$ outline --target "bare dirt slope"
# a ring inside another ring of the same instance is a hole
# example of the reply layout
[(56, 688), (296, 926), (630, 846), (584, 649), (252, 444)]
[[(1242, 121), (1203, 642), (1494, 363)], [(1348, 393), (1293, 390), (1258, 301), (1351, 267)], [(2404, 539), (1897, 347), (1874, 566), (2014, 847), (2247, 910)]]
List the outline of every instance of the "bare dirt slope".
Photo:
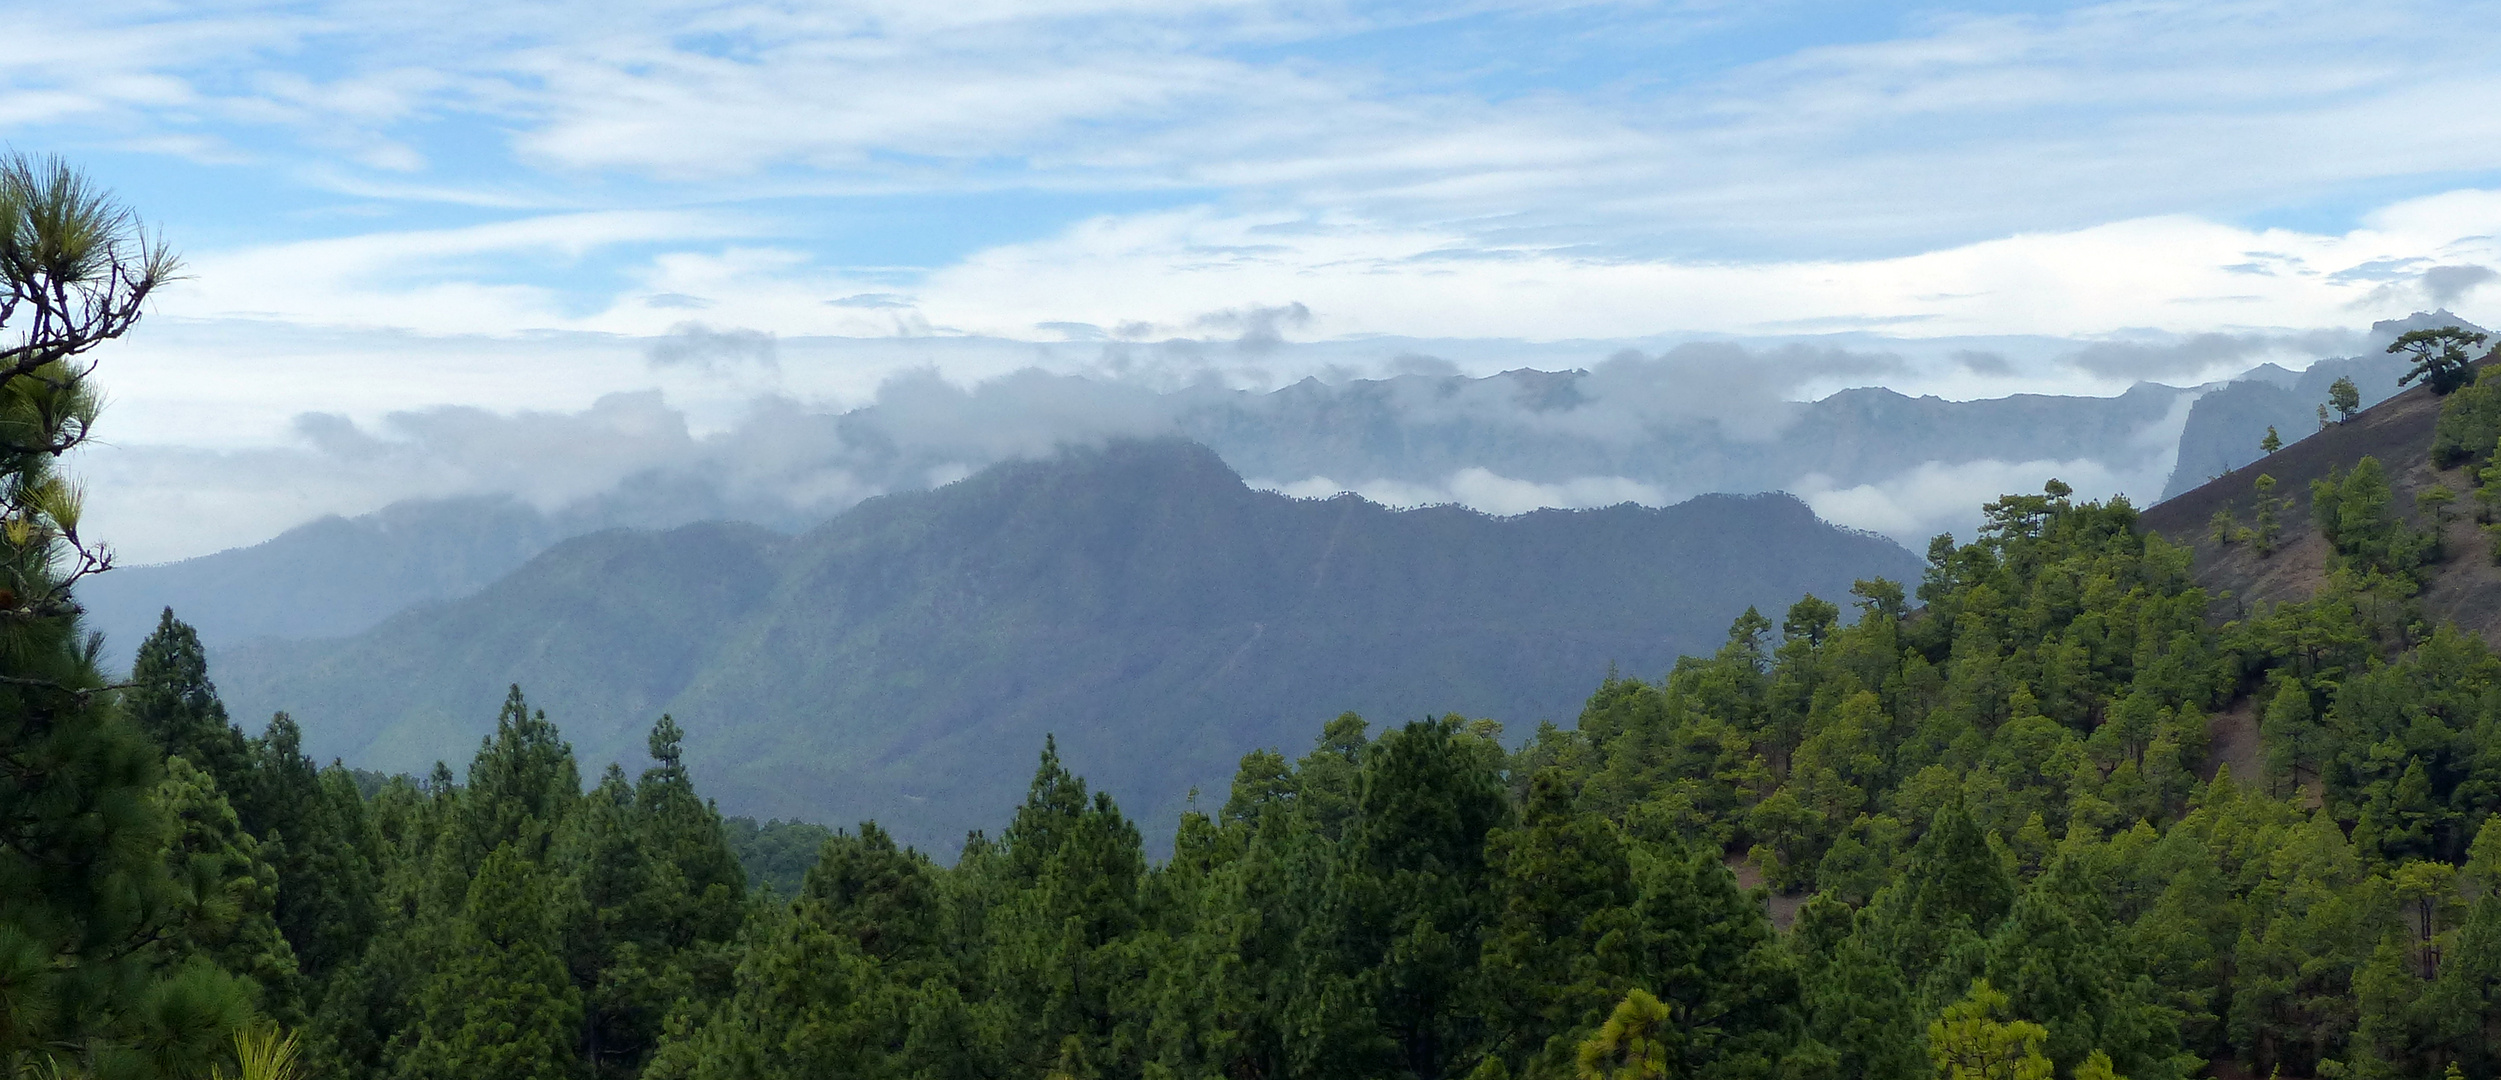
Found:
[[(2354, 419), (2302, 437), (2273, 454), (2146, 510), (2142, 522), (2169, 540), (2194, 549), (2196, 578), (2210, 589), (2225, 594), (2222, 614), (2228, 618), (2257, 604), (2307, 599), (2324, 578), (2328, 550), (2311, 518), (2310, 482), (2366, 456), (2376, 457), (2390, 473), (2398, 511), (2419, 527), (2426, 523), (2415, 513), (2415, 495), (2439, 483), (2460, 495), (2444, 533), (2445, 558), (2419, 598), (2427, 618), (2453, 622), (2501, 644), (2501, 571), (2471, 515), (2472, 479), (2467, 468), (2434, 470), (2428, 454), (2441, 401), (2418, 386), (2358, 414)], [(2243, 525), (2251, 523), (2255, 480), (2263, 473), (2277, 479), (2276, 495), (2292, 501), (2280, 514), (2284, 540), (2272, 554), (2262, 556), (2248, 543), (2216, 544), (2209, 525), (2216, 510), (2228, 508)]]

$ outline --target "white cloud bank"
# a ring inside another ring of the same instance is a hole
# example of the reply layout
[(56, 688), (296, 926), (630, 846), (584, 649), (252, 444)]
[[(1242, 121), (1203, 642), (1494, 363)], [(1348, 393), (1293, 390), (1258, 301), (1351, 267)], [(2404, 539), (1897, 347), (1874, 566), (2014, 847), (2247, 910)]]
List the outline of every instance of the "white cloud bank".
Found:
[[(1955, 533), (1968, 542), (1983, 504), (2010, 493), (2038, 492), (2051, 478), (2065, 481), (2083, 498), (2100, 499), (2127, 494), (2146, 504), (2167, 477), (2120, 469), (2098, 459), (2015, 461), (1985, 459), (1959, 462), (1931, 461), (1878, 482), (1837, 488), (1827, 477), (1811, 475), (1788, 487), (1821, 518), (1834, 524), (1881, 534), (1917, 552), (1938, 533)], [(1540, 483), (1506, 477), (1484, 468), (1467, 468), (1436, 485), (1385, 479), (1348, 483), (1318, 476), (1295, 481), (1251, 480), (1252, 486), (1300, 498), (1326, 498), (1347, 492), (1396, 509), (1454, 504), (1496, 516), (1511, 516), (1547, 508), (1588, 509), (1631, 503), (1658, 508), (1683, 500), (1653, 485), (1620, 476), (1577, 477), (1560, 483)]]
[[(1933, 8), (1854, 21), (1871, 39), (1814, 38), (1742, 6), (1473, 4), (1443, 11), (1285, 0), (761, 4), (725, 1), (386, 4), (226, 2), (187, 6), (56, 5), (12, 13), (0, 73), (0, 141), (95, 160), (162, 194), (192, 277), (162, 294), (157, 321), (104, 359), (114, 402), (93, 467), (100, 512), (152, 499), (194, 515), (159, 529), (163, 552), (400, 496), (521, 484), (490, 469), (398, 457), (399, 472), (303, 463), (302, 414), (339, 414), (364, 433), (401, 438), (392, 416), (461, 408), (514, 421), (595, 412), (608, 395), (659, 392), (697, 443), (735, 428), (759, 395), (822, 413), (868, 402), (897, 374), (926, 370), (967, 386), (1031, 366), (1155, 389), (1417, 371), (1592, 367), (1624, 348), (1696, 362), (1558, 425), (1780, 427), (1788, 401), (1864, 381), (1950, 396), (2113, 392), (2137, 377), (2192, 382), (2256, 363), (2349, 351), (2347, 328), (2433, 306), (2501, 324), (2501, 111), (2460, 104), (2501, 99), (2501, 29), (2483, 3), (2391, 0), (2362, 15), (2331, 0), (2122, 0), (2011, 14)], [(2042, 468), (2091, 490), (2081, 464), (1952, 462), (1877, 483), (1798, 482), (1837, 517), (1901, 535), (1984, 487), (2035, 487)], [(1605, 474), (1528, 484), (1487, 466), (1383, 496), (1508, 508), (1666, 495)], [(278, 478), (216, 503), (186, 459)], [(572, 484), (555, 444), (513, 446), (510, 469)], [(1734, 339), (1758, 347), (1728, 365), (1675, 348)], [(1036, 412), (1000, 409), (1006, 438), (1049, 427)], [(1830, 367), (1836, 349), (1890, 364)]]
[(1456, 504), (1496, 516), (1511, 516), (1547, 508), (1595, 508), (1630, 503), (1656, 507), (1674, 501), (1655, 486), (1621, 476), (1579, 477), (1556, 483), (1542, 483), (1506, 477), (1480, 466), (1455, 471), (1443, 484), (1424, 484), (1388, 479), (1346, 484), (1321, 476), (1294, 481), (1246, 480), (1250, 486), (1299, 498), (1324, 499), (1348, 492), (1396, 509)]
[(2139, 219), (2071, 231), (2022, 235), (1887, 259), (1747, 262), (1614, 259), (1536, 247), (1459, 250), (1465, 235), (1329, 215), (1225, 213), (1202, 208), (1093, 219), (1044, 240), (986, 248), (927, 274), (908, 293), (764, 242), (623, 258), (630, 285), (588, 310), (573, 296), (524, 283), (479, 281), (479, 261), (566, 265), (655, 242), (701, 249), (718, 237), (762, 231), (763, 224), (701, 214), (571, 214), (503, 225), (305, 242), (194, 255), (191, 281), (165, 294), (163, 312), (182, 319), (289, 324), (504, 336), (549, 330), (655, 336), (683, 323), (692, 307), (709, 326), (793, 336), (893, 337), (961, 334), (1055, 341), (1075, 328), (1120, 340), (1202, 334), (1229, 310), (1301, 310), (1303, 318), (1265, 328), (1274, 339), (1323, 340), (1385, 335), (1538, 340), (1635, 338), (1679, 331), (1761, 336), (1860, 330), (1901, 336), (2038, 335), (2092, 339), (2124, 329), (2183, 335), (2240, 328), (2333, 329), (2447, 303), (2468, 316), (2501, 312), (2501, 293), (2489, 272), (2501, 259), (2501, 191), (2465, 190), (2394, 204), (2341, 235), (2248, 229), (2185, 216)]
[(1956, 531), (1967, 542), (1982, 505), (2005, 494), (2038, 492), (2053, 477), (2071, 485), (2079, 498), (2101, 499), (2133, 490), (2142, 500), (2160, 487), (2159, 477), (2148, 490), (2142, 477), (2122, 475), (2100, 460), (2082, 459), (2067, 461), (2008, 461), (1991, 459), (1965, 462), (1927, 462), (1881, 482), (1836, 488), (1825, 478), (1808, 476), (1793, 490), (1824, 520), (1885, 535), (1914, 550), (1922, 550), (1929, 536)]

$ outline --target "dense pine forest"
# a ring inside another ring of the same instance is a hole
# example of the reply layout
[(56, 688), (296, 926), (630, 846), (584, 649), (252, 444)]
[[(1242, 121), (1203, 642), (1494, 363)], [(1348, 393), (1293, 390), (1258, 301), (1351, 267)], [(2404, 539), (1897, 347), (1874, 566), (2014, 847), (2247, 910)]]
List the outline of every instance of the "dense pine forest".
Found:
[[(1373, 725), (1351, 714), (1319, 726), (1309, 747), (1251, 753), (1231, 786), (1172, 823), (1137, 823), (1043, 744), (1028, 797), (945, 866), (866, 822), (840, 832), (722, 819), (682, 761), (679, 725), (655, 717), (643, 766), (584, 772), (557, 725), (514, 688), (466, 769), (392, 778), (315, 765), (283, 713), (249, 736), (220, 705), (198, 638), (169, 611), (121, 683), (100, 674), (74, 589), (110, 559), (77, 532), (78, 497), (54, 465), (96, 415), (87, 350), (121, 334), (171, 266), (68, 173), (18, 162), (0, 177), (0, 263), (36, 328), (0, 372), (0, 1049), (13, 1073), (51, 1077), (660, 1078), (1906, 1077), (2501, 1076), (2501, 661), (2481, 637), (2423, 622), (2413, 595), (2444, 563), (2491, 553), (2446, 550), (2391, 498), (2381, 463), (2366, 459), (2314, 490), (2312, 519), (2217, 523), (2242, 543), (2317, 528), (2335, 549), (2312, 599), (2238, 609), (2193, 583), (2187, 552), (2146, 531), (2127, 502), (2077, 502), (2063, 485), (1994, 502), (1973, 542), (1935, 541), (1916, 585), (1862, 581), (1842, 603), (1804, 596), (1776, 620), (1748, 610), (1715, 653), (1599, 684), (1576, 723), (1509, 741), (1496, 723), (1453, 716)], [(2485, 386), (2455, 394), (2449, 467), (2488, 517), (2501, 497)], [(2264, 750), (2237, 775), (2209, 741), (2240, 724)], [(1173, 828), (1170, 859), (1145, 857), (1145, 828)]]

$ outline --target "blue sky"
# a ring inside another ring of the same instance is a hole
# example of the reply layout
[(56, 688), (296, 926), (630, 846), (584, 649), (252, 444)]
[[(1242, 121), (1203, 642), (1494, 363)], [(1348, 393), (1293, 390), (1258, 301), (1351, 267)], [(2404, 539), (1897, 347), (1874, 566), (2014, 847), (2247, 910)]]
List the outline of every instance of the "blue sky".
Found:
[[(2166, 215), (2335, 236), (2403, 199), (2497, 183), (2488, 64), (2497, 14), (2490, 4), (2189, 3), (1906, 5), (1835, 3), (1318, 4), (1138, 3), (1007, 4), (30, 4), (10, 18), (21, 44), (0, 65), (0, 135), (16, 148), (68, 154), (125, 192), (187, 249), (206, 254), (295, 241), (434, 231), (614, 211), (681, 213), (662, 234), (581, 225), (557, 250), (494, 250), (487, 266), (381, 266), (384, 278), (526, 284), (562, 294), (570, 311), (608, 307), (659, 254), (757, 243), (801, 256), (818, 272), (879, 275), (907, 285), (999, 246), (1048, 242), (1089, 221), (1188, 211), (1324, 230), (1421, 230), (1448, 241), (1441, 260), (1558, 254), (1588, 260), (1747, 263), (1894, 257)], [(1281, 297), (1207, 297), (1211, 309)]]
[[(2062, 345), (2231, 331), (2300, 340), (2438, 303), (2501, 320), (2501, 291), (2452, 268), (2501, 264), (2501, 7), (2488, 3), (2165, 2), (1894, 5), (1812, 2), (1366, 4), (1248, 0), (786, 3), (8, 3), (11, 46), (0, 55), (0, 142), (69, 157), (121, 192), (188, 255), (193, 277), (167, 296), (116, 387), (128, 446), (282, 444), (306, 410), (366, 417), (437, 404), (578, 411), (602, 394), (655, 387), (698, 415), (767, 393), (839, 405), (913, 365), (974, 381), (1029, 362), (1092, 371), (1104, 340), (1225, 339), (1261, 311), (1302, 311), (1278, 329), (1293, 343), (1445, 339), (1468, 371), (1553, 358), (1704, 334), (1767, 341), (1834, 332), (1888, 335), (1910, 354), (1980, 335), (2044, 342), (2002, 374), (1913, 365), (1904, 387), (1954, 394), (2115, 390), (2124, 380), (2062, 362)], [(736, 377), (660, 370), (650, 343), (687, 326), (824, 344)], [(1291, 350), (1222, 370), (1166, 374), (1258, 384), (1305, 374)], [(254, 377), (277, 377), (283, 392), (234, 413)]]

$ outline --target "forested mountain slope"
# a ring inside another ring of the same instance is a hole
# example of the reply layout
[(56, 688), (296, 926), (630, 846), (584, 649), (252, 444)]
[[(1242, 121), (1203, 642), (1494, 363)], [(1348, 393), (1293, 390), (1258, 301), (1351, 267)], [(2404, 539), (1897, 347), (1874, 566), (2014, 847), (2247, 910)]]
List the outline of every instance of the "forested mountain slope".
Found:
[[(2145, 511), (2144, 525), (2194, 552), (2196, 579), (2218, 594), (2219, 612), (2229, 618), (2272, 603), (2307, 600), (2326, 582), (2340, 555), (2317, 523), (2316, 481), (2347, 475), (2363, 458), (2371, 458), (2386, 477), (2388, 511), (2404, 528), (2438, 536), (2412, 567), (2411, 597), (2427, 624), (2453, 622), (2501, 642), (2501, 574), (2473, 494), (2483, 481), (2476, 475), (2501, 428), (2479, 437), (2493, 420), (2464, 418), (2469, 411), (2501, 410), (2501, 380), (2488, 379), (2443, 399), (2418, 385), (2347, 420), (2304, 435), (2275, 452), (2238, 469)], [(2257, 527), (2260, 499), (2272, 499), (2280, 540), (2270, 545), (2237, 536), (2237, 529)], [(2439, 510), (2417, 501), (2437, 489), (2448, 493)], [(2229, 515), (2236, 530), (2217, 536), (2216, 513)], [(2257, 486), (2262, 475), (2273, 481), (2264, 496)], [(2443, 449), (2443, 414), (2452, 433)]]
[[(1041, 749), (1023, 799), (961, 795), (991, 833), (936, 861), (868, 821), (826, 839), (791, 902), (753, 902), (733, 831), (704, 800), (744, 763), (689, 767), (690, 725), (651, 723), (640, 781), (613, 766), (588, 790), (576, 745), (613, 744), (632, 719), (581, 704), (564, 730), (514, 690), (467, 768), (361, 788), (343, 768), (316, 774), (284, 718), (255, 740), (228, 726), (192, 635), (170, 619), (141, 653), (126, 706), (167, 757), (164, 798), (212, 840), (269, 860), (232, 862), (253, 936), (216, 957), (279, 1023), (303, 1026), (318, 1075), (397, 1080), (520, 1062), (534, 1075), (641, 1080), (1062, 1076), (1130, 1080), (1184, 1076), (1557, 1080), (1580, 1075), (2184, 1080), (2192, 1076), (2501, 1078), (2501, 656), (2423, 614), (2416, 590), (2488, 550), (2436, 552), (2402, 512), (2376, 456), (2328, 463), (2312, 501), (2337, 512), (2230, 539), (2287, 559), (2303, 530), (2324, 537), (2316, 592), (2232, 611), (2126, 501), (2076, 503), (2063, 485), (1992, 501), (1977, 539), (1933, 544), (1915, 587), (1874, 579), (1764, 615), (1750, 609), (1660, 677), (1604, 676), (1570, 725), (1545, 725), (1515, 751), (1462, 717), (1396, 722), (1420, 709), (1278, 725), (1188, 814), (1130, 814), (1032, 730), (994, 723), (945, 762), (1018, 766)], [(467, 663), (608, 658), (609, 695), (712, 678), (725, 651), (796, 642), (784, 658), (877, 658), (819, 633), (845, 611), (929, 612), (883, 633), (901, 647), (967, 640), (925, 628), (960, 624), (1078, 669), (1084, 630), (1139, 626), (1186, 644), (1198, 625), (1119, 587), (1141, 581), (1216, 613), (1241, 609), (1252, 555), (1284, 568), (1288, 601), (1378, 627), (1467, 626), (1467, 611), (1423, 583), (1476, 566), (1455, 556), (1389, 576), (1363, 552), (1489, 526), (1631, 520), (1597, 513), (1500, 521), (1311, 502), (1325, 529), (1226, 508), (1259, 503), (1199, 450), (1132, 443), (880, 504), (794, 541), (729, 527), (586, 538), (461, 611)], [(2501, 384), (2491, 379), (2438, 404), (2430, 446), (2500, 484)], [(1486, 559), (1586, 548), (1599, 570), (1714, 551), (1623, 530), (1496, 548)], [(2210, 717), (2261, 714), (2266, 753), (2219, 768)], [(1170, 694), (1128, 742), (1153, 750), (1156, 724), (1222, 714), (1223, 702)], [(1016, 708), (1020, 691), (972, 651), (946, 674)], [(703, 643), (680, 667), (616, 662), (667, 641)], [(1729, 870), (1739, 861), (1787, 899), (1786, 927)], [(316, 660), (386, 667), (411, 638)], [(2403, 401), (2346, 429), (2357, 439), (2407, 413)], [(420, 679), (381, 673), (411, 700), (441, 693)], [(767, 686), (790, 665), (721, 674)], [(1135, 765), (1094, 747), (1095, 776)], [(750, 718), (719, 711), (705, 720), (727, 735)], [(1278, 677), (1243, 695), (1301, 692)]]
[(108, 651), (124, 662), (168, 606), (181, 610), (207, 641), (239, 642), (268, 637), (324, 637), (361, 630), (414, 603), (468, 595), (514, 569), (562, 537), (544, 516), (517, 499), (486, 497), (402, 502), (356, 518), (326, 517), (296, 527), (259, 544), (165, 564), (122, 568), (99, 578), (81, 594), (89, 628), (106, 633)]
[(645, 474), (590, 498), (547, 511), (508, 495), (404, 500), (352, 518), (329, 516), (298, 526), (264, 542), (166, 564), (120, 568), (87, 584), (81, 595), (88, 627), (106, 634), (105, 659), (114, 667), (124, 666), (165, 607), (178, 608), (212, 646), (265, 639), (339, 637), (358, 633), (413, 605), (470, 596), (565, 539), (612, 527), (665, 528), (706, 520), (749, 520), (792, 531), (819, 519), (767, 501), (727, 499), (717, 485), (686, 478)]
[[(2357, 547), (2318, 596), (2220, 625), (2184, 551), (2149, 533), (2126, 503), (2075, 503), (2058, 486), (1989, 504), (1989, 527), (1970, 545), (1937, 544), (1912, 596), (1887, 580), (1854, 583), (1850, 607), (1803, 597), (1774, 618), (1745, 611), (1710, 652), (1682, 657), (1662, 679), (1605, 677), (1570, 726), (1545, 726), (1515, 752), (1460, 717), (1371, 726), (1350, 714), (1241, 756), (1228, 792), (1159, 829), (1087, 783), (1047, 741), (1020, 806), (983, 807), (997, 831), (935, 861), (866, 822), (826, 840), (793, 902), (746, 904), (728, 829), (696, 795), (721, 769), (688, 768), (677, 723), (654, 724), (641, 782), (614, 768), (589, 792), (569, 740), (515, 691), (461, 780), (448, 768), (362, 796), (338, 769), (315, 800), (267, 801), (265, 774), (312, 775), (284, 722), (256, 741), (228, 730), (178, 625), (168, 623), (136, 677), (172, 747), (226, 743), (219, 786), (246, 793), (244, 822), (307, 804), (333, 807), (344, 828), (267, 824), (300, 851), (375, 870), (356, 892), (321, 874), (282, 875), (279, 901), (316, 916), (281, 924), (302, 956), (341, 936), (364, 946), (313, 980), (312, 1055), (324, 1074), (385, 1080), (510, 1060), (600, 1080), (1019, 1076), (1561, 1079), (1582, 1076), (2118, 1079), (2501, 1076), (2501, 659), (2472, 634), (2420, 631), (2405, 611), (2402, 573)], [(2255, 698), (2280, 754), (2210, 776), (2207, 717)], [(1739, 855), (1797, 907), (1781, 929), (1727, 869)], [(1029, 471), (1002, 476), (1053, 501), (1084, 491)], [(1146, 857), (1157, 832), (1173, 837), (1168, 860)]]
[(1541, 512), (1503, 520), (1452, 507), (1394, 512), (1352, 497), (1310, 502), (1249, 489), (1208, 449), (1165, 439), (999, 466), (943, 490), (876, 498), (795, 539), (752, 526), (700, 525), (661, 533), (604, 532), (561, 544), (478, 596), (410, 611), (350, 640), (249, 645), (218, 655), (219, 683), (239, 716), (292, 711), (315, 756), (417, 773), (476, 744), (507, 684), (523, 684), (593, 762), (630, 756), (654, 716), (672, 712), (691, 733), (686, 754), (731, 811), (825, 821), (878, 818), (908, 841), (946, 850), (1012, 800), (1045, 733), (1057, 732), (1064, 755), (1153, 821), (1167, 818), (1194, 785), (1214, 790), (1250, 748), (1302, 742), (1320, 721), (1349, 709), (1388, 718), (1455, 712), (1521, 724), (1568, 716), (1609, 668), (1654, 675), (1683, 653), (1707, 650), (1748, 605), (1784, 606), (1803, 592), (1841, 596), (1856, 578), (1909, 576), (1917, 561), (1889, 541), (1828, 526), (1788, 496), (1708, 497), (1674, 507)]

